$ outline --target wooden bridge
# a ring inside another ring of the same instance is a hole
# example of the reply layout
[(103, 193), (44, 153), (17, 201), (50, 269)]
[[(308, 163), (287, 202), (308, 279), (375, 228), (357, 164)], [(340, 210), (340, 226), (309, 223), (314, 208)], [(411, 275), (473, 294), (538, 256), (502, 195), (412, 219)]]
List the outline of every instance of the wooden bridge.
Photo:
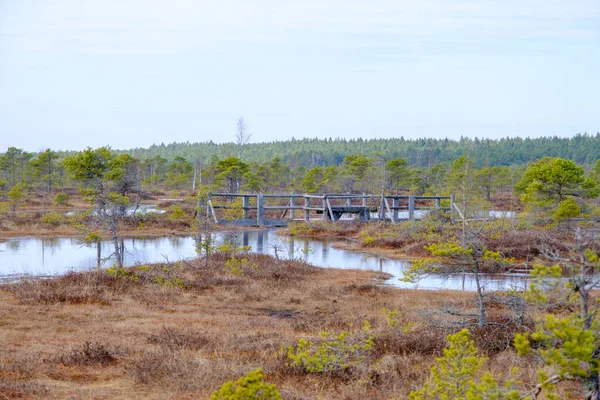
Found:
[[(455, 211), (460, 212), (454, 203), (454, 195), (446, 196), (379, 195), (355, 194), (253, 194), (231, 193), (210, 193), (208, 203), (211, 215), (215, 223), (232, 223), (248, 226), (286, 226), (289, 221), (300, 220), (307, 222), (314, 220), (330, 220), (334, 222), (344, 219), (343, 214), (352, 215), (362, 221), (377, 220), (389, 220), (393, 222), (404, 220), (414, 220), (429, 210), (446, 210), (450, 212), (450, 216), (453, 221)], [(238, 209), (241, 218), (226, 218), (216, 212), (220, 209)]]

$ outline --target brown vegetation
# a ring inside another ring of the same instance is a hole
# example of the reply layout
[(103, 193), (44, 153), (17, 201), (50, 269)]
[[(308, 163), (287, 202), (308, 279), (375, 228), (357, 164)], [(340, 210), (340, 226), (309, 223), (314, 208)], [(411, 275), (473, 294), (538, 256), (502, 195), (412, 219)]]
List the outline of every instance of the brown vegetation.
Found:
[[(462, 234), (460, 224), (444, 224), (434, 219), (413, 223), (409, 221), (393, 224), (389, 222), (339, 222), (335, 223), (322, 221), (307, 223), (295, 223), (287, 229), (286, 234), (327, 237), (331, 236), (352, 238), (352, 242), (335, 245), (338, 247), (353, 250), (373, 251), (391, 258), (403, 258), (407, 259), (422, 258), (430, 256), (425, 247), (435, 242), (458, 241)], [(527, 266), (545, 251), (552, 249), (565, 252), (568, 243), (572, 240), (567, 231), (550, 227), (529, 226), (515, 227), (506, 221), (499, 219), (486, 222), (479, 235), (486, 249), (493, 251), (500, 252), (504, 257), (516, 259), (519, 263), (525, 262)]]
[[(75, 228), (87, 222), (86, 211), (92, 210), (90, 204), (84, 201), (80, 193), (75, 190), (65, 190), (69, 195), (68, 205), (58, 205), (53, 203), (53, 194), (36, 191), (30, 192), (25, 203), (14, 212), (0, 209), (0, 238), (23, 236), (74, 236), (82, 233)], [(194, 232), (193, 224), (195, 212), (195, 205), (192, 200), (188, 201), (164, 201), (155, 196), (164, 196), (164, 193), (141, 194), (143, 205), (153, 205), (164, 213), (142, 213), (126, 218), (119, 223), (118, 231), (121, 236), (164, 235), (177, 234), (189, 234)], [(172, 207), (179, 207), (183, 212), (183, 216), (172, 218)]]
[[(266, 381), (277, 385), (285, 399), (329, 399), (404, 398), (425, 380), (436, 356), (441, 354), (452, 319), (448, 315), (432, 318), (431, 310), (442, 310), (449, 305), (456, 309), (467, 310), (473, 306), (474, 294), (464, 292), (400, 290), (375, 284), (375, 273), (363, 271), (320, 269), (295, 261), (278, 261), (265, 255), (244, 254), (246, 261), (239, 270), (231, 268), (228, 254), (213, 255), (209, 268), (203, 268), (203, 260), (118, 270), (75, 273), (49, 280), (30, 280), (0, 287), (0, 300), (3, 306), (0, 312), (0, 397), (17, 398), (206, 398), (225, 381), (235, 379), (256, 368), (263, 368)], [(351, 368), (333, 373), (307, 373), (290, 366), (280, 347), (294, 345), (301, 338), (318, 340), (320, 332), (337, 333), (359, 327), (366, 319), (372, 324), (374, 345), (369, 357)], [(502, 322), (504, 327), (490, 326), (473, 333), (478, 346), (490, 357), (490, 369), (505, 372), (518, 363), (521, 368), (520, 378), (526, 383), (536, 381), (535, 371), (527, 366), (531, 360), (517, 358), (509, 345), (516, 326), (509, 311), (498, 305), (490, 306), (490, 320)], [(397, 310), (396, 325), (388, 323), (384, 309)]]

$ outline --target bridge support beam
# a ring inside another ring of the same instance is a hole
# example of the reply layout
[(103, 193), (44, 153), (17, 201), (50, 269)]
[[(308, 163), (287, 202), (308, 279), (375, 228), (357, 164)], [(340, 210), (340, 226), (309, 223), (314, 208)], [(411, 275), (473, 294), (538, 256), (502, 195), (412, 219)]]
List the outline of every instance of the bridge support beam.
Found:
[(264, 195), (262, 194), (258, 194), (257, 197), (257, 225), (260, 227), (264, 226)]
[(451, 222), (454, 223), (455, 221), (455, 196), (456, 195), (452, 194), (450, 196), (450, 206)]
[(322, 204), (322, 210), (323, 220), (330, 220), (332, 217), (329, 212), (327, 205), (327, 198), (325, 197), (323, 197)]
[(249, 218), (249, 214), (250, 200), (249, 196), (243, 196), (243, 205), (244, 215), (247, 220)]
[(306, 223), (310, 222), (310, 208), (309, 210), (310, 204), (310, 198), (308, 197), (303, 198), (305, 199), (304, 219)]
[(409, 201), (408, 208), (409, 216), (409, 220), (414, 220), (415, 202), (414, 196), (409, 196), (408, 203)]

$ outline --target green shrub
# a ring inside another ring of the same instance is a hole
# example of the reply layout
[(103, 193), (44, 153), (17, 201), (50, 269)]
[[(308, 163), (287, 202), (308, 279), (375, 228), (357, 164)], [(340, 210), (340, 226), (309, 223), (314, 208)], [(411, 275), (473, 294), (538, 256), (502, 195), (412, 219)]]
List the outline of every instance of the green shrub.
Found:
[(47, 213), (41, 217), (41, 222), (47, 224), (54, 226), (58, 226), (59, 225), (65, 221), (65, 217), (60, 213), (56, 212), (51, 212)]
[(295, 223), (290, 226), (288, 230), (291, 235), (305, 235), (309, 233), (309, 228), (306, 224), (302, 223)]
[(68, 206), (69, 205), (68, 200), (68, 195), (65, 193), (60, 192), (62, 193), (57, 193), (53, 201), (55, 205), (66, 206)]
[(234, 382), (229, 381), (224, 383), (219, 390), (212, 393), (211, 400), (281, 400), (282, 398), (280, 393), (273, 384), (267, 384), (263, 382), (263, 375), (261, 369), (257, 369), (240, 378)]
[(170, 287), (185, 288), (185, 280), (178, 275), (181, 269), (181, 262), (176, 262), (178, 263), (163, 265), (159, 273), (153, 278), (153, 282), (163, 287)]
[(323, 373), (346, 369), (357, 365), (368, 356), (373, 346), (373, 336), (370, 331), (372, 326), (366, 320), (360, 330), (348, 332), (343, 330), (337, 337), (331, 337), (329, 333), (325, 332), (321, 333), (321, 342), (317, 343), (301, 338), (295, 347), (291, 346), (287, 347), (287, 358), (292, 361), (289, 365), (302, 368), (305, 372), (316, 372)]
[(234, 275), (239, 275), (243, 274), (244, 270), (247, 266), (248, 262), (247, 258), (230, 258), (225, 263), (226, 267), (229, 271), (231, 273)]
[(570, 218), (574, 218), (578, 217), (581, 213), (581, 208), (574, 199), (570, 197), (560, 202), (557, 209), (553, 213), (553, 217), (557, 220), (562, 220)]
[(403, 334), (407, 334), (414, 330), (414, 324), (410, 322), (404, 324), (402, 320), (402, 315), (400, 314), (398, 309), (390, 310), (383, 308), (382, 310), (386, 317), (386, 321), (389, 329), (393, 331), (398, 331)]
[(185, 280), (178, 275), (180, 268), (180, 263), (174, 263), (176, 264), (151, 267), (150, 266), (118, 267), (114, 266), (106, 270), (106, 274), (107, 274), (116, 278), (132, 281), (151, 282), (163, 287), (169, 287), (185, 288)]
[(26, 194), (22, 188), (21, 184), (16, 184), (8, 191), (7, 196), (8, 202), (12, 211), (15, 211), (17, 207), (21, 205), (26, 199)]
[(377, 240), (376, 238), (368, 235), (366, 235), (362, 237), (362, 241), (363, 245), (368, 246), (374, 244)]
[(503, 385), (499, 385), (494, 377), (488, 371), (482, 374), (481, 379), (477, 379), (481, 369), (487, 358), (480, 355), (466, 328), (456, 333), (449, 335), (447, 339), (449, 346), (444, 349), (444, 356), (436, 360), (436, 365), (431, 368), (431, 374), (429, 380), (425, 382), (422, 388), (410, 393), (410, 400), (448, 399), (463, 400), (490, 399), (505, 400), (517, 400), (521, 398), (519, 393), (514, 389), (515, 381), (510, 379)]
[(180, 205), (175, 205), (171, 207), (171, 212), (168, 217), (171, 222), (176, 222), (181, 221), (187, 219), (187, 215), (183, 209)]
[(139, 275), (134, 269), (119, 267), (114, 266), (106, 270), (106, 274), (121, 279), (125, 279), (135, 281), (139, 280)]

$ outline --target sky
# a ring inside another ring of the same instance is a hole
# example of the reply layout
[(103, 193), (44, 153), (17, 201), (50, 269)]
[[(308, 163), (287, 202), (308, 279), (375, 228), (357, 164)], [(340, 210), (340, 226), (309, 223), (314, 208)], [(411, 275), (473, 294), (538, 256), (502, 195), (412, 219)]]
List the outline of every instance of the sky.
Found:
[(600, 131), (600, 0), (307, 0), (297, 1), (275, 0), (0, 0), (0, 153), (10, 145), (34, 152), (42, 149), (73, 150), (107, 145), (120, 149), (175, 142), (234, 142), (237, 118), (244, 117), (253, 143), (306, 137), (333, 138), (446, 137), (569, 136)]

